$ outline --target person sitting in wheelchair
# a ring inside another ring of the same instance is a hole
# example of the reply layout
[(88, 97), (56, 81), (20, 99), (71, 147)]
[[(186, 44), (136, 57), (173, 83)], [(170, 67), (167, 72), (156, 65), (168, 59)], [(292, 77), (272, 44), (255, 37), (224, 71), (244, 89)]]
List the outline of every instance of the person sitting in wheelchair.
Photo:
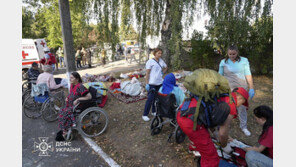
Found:
[(36, 82), (37, 79), (40, 74), (40, 69), (39, 71), (38, 65), (35, 61), (34, 63), (33, 61), (32, 66), (28, 71), (27, 73), (28, 81), (30, 82), (28, 86), (29, 89), (31, 89), (31, 82), (35, 82), (34, 81)]
[(164, 79), (163, 83), (158, 92), (156, 96), (156, 105), (157, 111), (154, 116), (159, 115), (157, 116), (164, 117), (165, 117), (173, 119), (175, 118), (175, 112), (179, 105), (180, 106), (181, 105), (185, 98), (185, 95), (181, 89), (176, 85), (176, 81), (175, 77), (173, 73), (169, 73), (171, 74), (166, 75)]
[(180, 106), (184, 100), (185, 99), (185, 95), (183, 91), (176, 85), (176, 79), (173, 73), (169, 73), (171, 74), (166, 75), (164, 79), (162, 87), (159, 89), (159, 93), (168, 95), (169, 94), (171, 93), (175, 95), (177, 106)]
[(92, 99), (92, 95), (90, 93), (88, 89), (83, 86), (81, 77), (78, 72), (73, 72), (70, 76), (70, 82), (71, 84), (70, 88), (70, 92), (67, 98), (66, 99), (66, 106), (59, 111), (58, 124), (60, 129), (61, 129), (57, 134), (56, 140), (58, 141), (62, 141), (66, 138), (64, 138), (69, 128), (75, 124), (75, 119), (73, 111), (73, 109), (79, 102), (80, 101), (88, 100)]
[(48, 88), (51, 90), (54, 90), (59, 88), (63, 86), (62, 84), (56, 84), (55, 80), (52, 73), (52, 66), (47, 65), (45, 66), (44, 67), (44, 72), (38, 76), (36, 84), (39, 84), (46, 83)]

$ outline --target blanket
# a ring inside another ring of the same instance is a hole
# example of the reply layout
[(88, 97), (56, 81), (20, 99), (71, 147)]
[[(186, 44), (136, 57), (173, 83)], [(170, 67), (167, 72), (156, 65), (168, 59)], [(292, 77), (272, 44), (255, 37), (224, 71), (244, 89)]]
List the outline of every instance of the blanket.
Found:
[(141, 94), (137, 96), (132, 96), (125, 94), (120, 90), (122, 89), (117, 88), (113, 90), (109, 90), (108, 93), (120, 101), (126, 103), (126, 104), (135, 102), (146, 99), (147, 97), (147, 95), (145, 94)]

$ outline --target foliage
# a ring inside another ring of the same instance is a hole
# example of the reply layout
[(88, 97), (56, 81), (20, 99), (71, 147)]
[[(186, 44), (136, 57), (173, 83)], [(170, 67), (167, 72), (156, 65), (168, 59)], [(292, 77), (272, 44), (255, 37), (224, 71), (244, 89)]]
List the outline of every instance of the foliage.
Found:
[(251, 65), (256, 72), (262, 74), (272, 70), (272, 17), (271, 8), (273, 1), (271, 0), (265, 0), (263, 8), (261, 6), (261, 0), (238, 0), (234, 1), (230, 0), (207, 0), (206, 3), (207, 10), (206, 11), (211, 17), (209, 22), (209, 26), (207, 26), (209, 38), (216, 47), (216, 49), (220, 50), (222, 55), (226, 56), (227, 52), (227, 47), (232, 44), (236, 44), (238, 46), (240, 55), (249, 58)]
[(192, 52), (190, 54), (191, 62), (190, 66), (190, 70), (194, 70), (198, 68), (203, 68), (216, 69), (217, 71), (218, 64), (217, 59), (219, 58), (217, 53), (215, 52), (213, 47), (211, 41), (207, 39), (202, 39), (204, 38), (202, 33), (200, 32), (194, 31), (191, 41)]
[[(58, 0), (32, 0), (34, 1), (23, 0), (23, 3), (27, 4), (27, 6), (37, 9), (36, 13), (32, 12), (33, 17), (29, 17), (30, 13), (27, 11), (23, 10), (23, 30), (25, 33), (23, 33), (23, 38), (44, 38), (47, 40), (48, 46), (52, 48), (56, 48), (63, 45), (61, 27), (60, 20), (59, 7)], [(70, 10), (72, 26), (72, 32), (74, 43), (75, 48), (84, 46), (85, 47), (90, 45), (91, 43), (88, 42), (88, 35), (92, 29), (87, 23), (89, 16), (88, 10), (87, 10), (90, 6), (89, 0), (74, 0), (70, 2)], [(30, 30), (30, 34), (26, 33), (28, 28)]]

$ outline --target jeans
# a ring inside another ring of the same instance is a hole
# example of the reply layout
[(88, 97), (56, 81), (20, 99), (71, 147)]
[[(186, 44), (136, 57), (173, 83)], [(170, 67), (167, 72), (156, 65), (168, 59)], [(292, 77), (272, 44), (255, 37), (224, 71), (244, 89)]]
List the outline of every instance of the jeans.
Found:
[(64, 58), (65, 57), (59, 57), (60, 68), (61, 67), (65, 67)]
[(256, 151), (248, 151), (246, 154), (245, 158), (248, 165), (248, 167), (273, 167), (273, 161), (272, 159), (268, 157), (263, 154)]
[(247, 129), (247, 114), (246, 107), (242, 105), (239, 107), (237, 107), (239, 120), (240, 120), (240, 128), (243, 129)]
[[(155, 86), (157, 85), (149, 85), (149, 87), (148, 98), (146, 102), (144, 111), (143, 116), (148, 116), (148, 115), (150, 111), (151, 105), (152, 107), (152, 113), (155, 113), (155, 108), (154, 104), (155, 100), (155, 93), (157, 93), (161, 86), (162, 85)], [(151, 90), (153, 90), (151, 89), (155, 89), (154, 93), (153, 91), (149, 91)]]
[(77, 59), (76, 62), (77, 68), (82, 68), (81, 63), (81, 59)]

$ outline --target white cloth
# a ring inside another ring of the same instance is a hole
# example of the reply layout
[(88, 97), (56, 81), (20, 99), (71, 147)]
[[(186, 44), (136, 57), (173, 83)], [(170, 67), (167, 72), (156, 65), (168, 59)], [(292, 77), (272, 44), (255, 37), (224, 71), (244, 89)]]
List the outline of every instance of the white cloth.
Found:
[(131, 96), (136, 96), (140, 94), (141, 92), (141, 86), (140, 82), (137, 82), (133, 83), (130, 81), (124, 81), (123, 83), (122, 81), (120, 85), (121, 89), (122, 92)]
[(151, 69), (149, 79), (149, 84), (152, 85), (161, 85), (163, 82), (163, 74), (162, 69), (167, 67), (166, 63), (160, 58), (159, 61), (159, 63), (155, 62), (157, 61), (153, 59), (148, 60), (146, 64), (146, 69)]

